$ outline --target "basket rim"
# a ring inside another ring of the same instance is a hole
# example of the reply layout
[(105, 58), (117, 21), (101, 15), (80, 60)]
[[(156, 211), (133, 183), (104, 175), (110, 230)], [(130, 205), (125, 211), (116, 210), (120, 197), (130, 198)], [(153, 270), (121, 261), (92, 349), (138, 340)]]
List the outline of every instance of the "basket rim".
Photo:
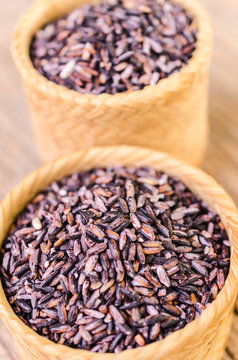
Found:
[[(0, 205), (0, 243), (2, 242), (10, 225), (3, 231), (5, 218), (9, 218), (13, 222), (15, 207), (17, 197), (25, 198), (34, 195), (49, 183), (77, 170), (89, 168), (96, 166), (117, 165), (147, 165), (164, 171), (182, 180), (195, 193), (200, 191), (205, 193), (202, 197), (221, 217), (232, 243), (232, 253), (230, 271), (224, 287), (212, 304), (203, 312), (201, 316), (187, 325), (182, 329), (169, 335), (164, 339), (136, 349), (122, 351), (118, 354), (104, 353), (103, 358), (119, 360), (122, 353), (130, 355), (142, 354), (146, 351), (155, 351), (164, 354), (168, 352), (168, 342), (171, 351), (176, 351), (177, 345), (181, 346), (191, 339), (195, 332), (201, 332), (209, 326), (208, 321), (211, 322), (216, 318), (222, 319), (226, 315), (225, 311), (229, 304), (235, 301), (235, 296), (238, 289), (238, 212), (232, 200), (216, 181), (203, 171), (180, 160), (176, 160), (167, 154), (145, 148), (129, 146), (108, 146), (106, 147), (94, 147), (89, 149), (81, 150), (57, 159), (42, 166), (23, 179), (3, 200)], [(80, 349), (73, 349), (66, 346), (57, 344), (38, 334), (23, 323), (13, 311), (6, 298), (0, 280), (0, 314), (2, 318), (18, 340), (22, 334), (31, 340), (31, 346), (37, 346), (46, 357), (51, 348), (57, 356), (64, 354), (66, 359), (76, 360), (80, 354), (90, 354), (90, 359), (101, 360), (103, 355)], [(21, 209), (17, 213), (24, 207), (29, 200), (22, 200)], [(34, 190), (29, 194), (29, 185), (33, 186)], [(43, 178), (46, 184), (40, 186)], [(58, 175), (63, 170), (63, 175)]]
[[(43, 93), (47, 93), (47, 96), (55, 97), (59, 97), (75, 104), (91, 101), (95, 105), (99, 104), (103, 101), (110, 106), (116, 106), (120, 102), (129, 106), (133, 106), (133, 102), (137, 102), (146, 97), (153, 98), (165, 98), (169, 96), (171, 87), (173, 90), (173, 94), (180, 91), (181, 86), (188, 86), (192, 82), (187, 80), (191, 75), (196, 78), (198, 70), (202, 72), (206, 71), (210, 62), (212, 46), (212, 31), (210, 19), (206, 11), (200, 3), (196, 0), (172, 0), (185, 8), (196, 20), (198, 24), (198, 28), (197, 45), (192, 57), (187, 65), (186, 65), (178, 72), (166, 78), (161, 80), (155, 85), (148, 85), (141, 90), (112, 94), (103, 93), (98, 95), (92, 94), (82, 94), (73, 89), (69, 89), (61, 85), (54, 83), (39, 73), (32, 63), (29, 52), (29, 48), (31, 40), (35, 31), (31, 34), (34, 27), (34, 23), (39, 20), (41, 25), (36, 28), (39, 28), (48, 22), (52, 20), (52, 16), (48, 16), (54, 6), (56, 6), (57, 0), (37, 0), (28, 8), (18, 21), (12, 42), (12, 55), (19, 73), (25, 83), (34, 87), (37, 83), (37, 88)], [(71, 9), (76, 7), (65, 5), (65, 9)], [(95, 0), (84, 0), (84, 3), (95, 2)], [(72, 0), (68, 4), (74, 3), (78, 0)], [(59, 12), (63, 15), (69, 11)]]

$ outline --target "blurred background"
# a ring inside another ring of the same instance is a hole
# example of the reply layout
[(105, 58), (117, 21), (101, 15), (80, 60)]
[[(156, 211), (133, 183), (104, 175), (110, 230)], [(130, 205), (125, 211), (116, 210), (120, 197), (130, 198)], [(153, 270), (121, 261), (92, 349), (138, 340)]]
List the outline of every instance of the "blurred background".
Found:
[[(211, 71), (210, 102), (209, 106), (210, 120), (210, 139), (209, 144), (202, 168), (214, 177), (226, 190), (238, 205), (238, 40), (238, 0), (200, 0), (211, 16), (214, 35), (214, 47)], [(0, 13), (1, 17), (0, 26), (0, 148), (0, 199), (27, 174), (36, 168), (41, 164), (32, 135), (29, 116), (20, 82), (11, 57), (10, 46), (13, 30), (17, 20), (26, 7), (31, 4), (33, 0), (12, 0), (8, 1), (0, 0)], [(17, 360), (15, 352), (8, 334), (4, 326), (0, 322), (0, 360)], [(234, 321), (232, 334), (223, 360), (238, 360), (238, 315)]]

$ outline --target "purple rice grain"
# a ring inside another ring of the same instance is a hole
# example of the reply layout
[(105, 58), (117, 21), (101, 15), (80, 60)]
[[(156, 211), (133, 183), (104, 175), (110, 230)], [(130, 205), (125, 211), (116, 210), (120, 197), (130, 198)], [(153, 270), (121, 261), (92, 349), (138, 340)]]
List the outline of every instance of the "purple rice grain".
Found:
[(7, 298), (14, 311), (22, 321), (38, 333), (58, 343), (95, 352), (118, 352), (158, 341), (197, 318), (216, 297), (224, 285), (229, 272), (230, 256), (230, 244), (225, 230), (219, 216), (177, 179), (149, 168), (117, 167), (99, 168), (73, 174), (53, 183), (34, 198), (17, 218), (3, 244), (0, 260), (1, 278)]
[[(146, 85), (155, 85), (161, 80), (179, 71), (186, 66), (193, 55), (196, 45), (198, 31), (196, 22), (182, 7), (167, 0), (111, 0), (79, 8), (38, 30), (32, 41), (30, 53), (34, 67), (49, 80), (84, 94), (91, 93), (97, 95), (104, 93), (114, 94), (124, 92), (143, 89)], [(94, 199), (102, 211), (106, 211), (105, 205), (100, 200)], [(40, 229), (42, 224), (36, 219), (33, 225)], [(174, 215), (178, 217), (183, 216), (179, 213)], [(64, 194), (65, 189), (62, 189), (60, 194)], [(56, 222), (60, 226), (60, 219)]]

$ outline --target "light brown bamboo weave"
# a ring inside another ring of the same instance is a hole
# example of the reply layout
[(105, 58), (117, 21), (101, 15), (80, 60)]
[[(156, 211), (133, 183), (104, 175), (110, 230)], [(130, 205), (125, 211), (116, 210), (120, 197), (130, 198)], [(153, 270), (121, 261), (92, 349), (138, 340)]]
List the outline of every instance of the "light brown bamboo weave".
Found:
[(183, 329), (170, 335), (163, 340), (138, 349), (126, 351), (119, 354), (97, 354), (82, 350), (71, 349), (65, 346), (56, 344), (39, 335), (23, 324), (13, 312), (5, 297), (3, 290), (0, 284), (0, 315), (8, 326), (16, 341), (19, 354), (22, 360), (111, 360), (159, 360), (220, 360), (229, 334), (231, 316), (238, 288), (238, 214), (232, 200), (216, 182), (202, 171), (171, 158), (166, 154), (147, 149), (123, 146), (101, 147), (82, 150), (49, 163), (28, 176), (3, 200), (0, 209), (0, 245), (17, 214), (21, 211), (36, 193), (46, 187), (49, 183), (77, 170), (84, 170), (97, 166), (118, 165), (147, 165), (159, 170), (163, 170), (178, 177), (188, 185), (193, 192), (203, 199), (220, 215), (228, 233), (229, 238), (232, 243), (232, 249), (231, 268), (225, 286), (216, 299), (199, 318), (192, 322)]
[(202, 159), (207, 141), (208, 126), (207, 111), (208, 73), (211, 51), (211, 28), (208, 16), (197, 0), (175, 0), (191, 13), (197, 20), (199, 30), (196, 50), (188, 65), (183, 68), (180, 72), (162, 80), (156, 86), (148, 86), (142, 90), (112, 95), (108, 94), (96, 95), (84, 95), (55, 84), (42, 76), (38, 72), (33, 66), (29, 54), (29, 48), (32, 38), (36, 31), (46, 23), (68, 12), (77, 6), (98, 1), (92, 0), (38, 0), (29, 9), (19, 21), (13, 41), (13, 52), (14, 60), (23, 82), (33, 121), (35, 132), (41, 155), (46, 161), (68, 152), (96, 145), (112, 145), (123, 144), (144, 146), (171, 153), (172, 155), (196, 164)]

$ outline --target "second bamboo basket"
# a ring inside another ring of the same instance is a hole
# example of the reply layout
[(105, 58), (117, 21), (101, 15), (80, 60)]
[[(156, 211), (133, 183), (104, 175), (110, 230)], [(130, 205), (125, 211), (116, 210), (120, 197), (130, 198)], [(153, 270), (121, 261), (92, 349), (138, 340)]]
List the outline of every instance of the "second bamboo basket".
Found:
[(211, 28), (208, 16), (197, 0), (173, 0), (181, 5), (195, 18), (198, 25), (198, 34), (197, 47), (189, 63), (182, 70), (166, 79), (161, 80), (156, 86), (147, 86), (142, 90), (112, 95), (106, 94), (98, 95), (84, 95), (55, 84), (39, 74), (32, 64), (29, 53), (29, 48), (33, 37), (37, 30), (47, 23), (83, 4), (97, 2), (93, 0), (38, 0), (29, 9), (19, 21), (13, 41), (13, 54), (16, 65), (22, 79), (32, 118), (35, 132), (41, 154), (44, 159), (48, 160), (71, 151), (96, 145), (112, 145), (123, 144), (144, 146), (159, 150), (166, 151), (175, 156), (195, 164), (199, 163), (203, 157), (207, 141), (208, 125), (207, 103), (208, 91), (208, 73), (211, 51)]

